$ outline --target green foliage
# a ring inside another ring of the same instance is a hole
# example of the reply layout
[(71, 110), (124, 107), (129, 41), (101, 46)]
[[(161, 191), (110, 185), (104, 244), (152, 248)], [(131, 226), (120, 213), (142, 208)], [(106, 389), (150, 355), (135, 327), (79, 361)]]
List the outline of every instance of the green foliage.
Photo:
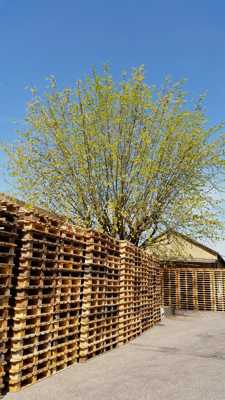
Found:
[(28, 126), (27, 131), (19, 134), (19, 141), (13, 146), (7, 146), (11, 174), (16, 178), (18, 189), (24, 199), (68, 216), (69, 220), (92, 227), (99, 228), (112, 235), (139, 244), (151, 243), (159, 233), (173, 229), (192, 234), (195, 238), (206, 237), (216, 237), (220, 234), (219, 201), (215, 201), (217, 185), (221, 186), (223, 161), (224, 143), (221, 131), (223, 124), (206, 129), (206, 118), (202, 109), (202, 98), (194, 104), (190, 104), (183, 89), (183, 82), (174, 83), (166, 79), (162, 88), (149, 87), (144, 81), (144, 67), (134, 69), (130, 77), (123, 77), (120, 83), (114, 83), (107, 66), (102, 73), (98, 74), (94, 69), (84, 82), (78, 82), (75, 87), (58, 90), (55, 80), (51, 77), (49, 89), (41, 99), (34, 90), (28, 109), (26, 121)]

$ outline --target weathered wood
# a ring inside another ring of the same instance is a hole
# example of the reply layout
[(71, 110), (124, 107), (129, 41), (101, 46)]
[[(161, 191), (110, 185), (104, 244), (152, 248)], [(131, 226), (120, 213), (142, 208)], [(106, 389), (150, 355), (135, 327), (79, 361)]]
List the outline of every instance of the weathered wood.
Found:
[[(23, 203), (6, 200), (0, 197), (0, 249), (0, 332), (4, 348), (3, 354), (7, 353), (7, 358), (3, 356), (0, 368), (0, 379), (5, 389), (16, 391), (47, 377), (76, 362), (82, 362), (90, 358), (128, 342), (160, 320), (161, 292), (161, 269), (158, 263), (142, 250), (127, 242), (116, 240), (103, 233), (77, 227), (67, 223), (65, 219), (38, 209), (27, 209)], [(11, 300), (10, 315), (8, 309), (9, 299)], [(6, 290), (1, 296), (1, 290)]]
[[(164, 269), (163, 276), (163, 292), (164, 290), (163, 297), (164, 305), (167, 306), (175, 305), (177, 309), (190, 309), (216, 311), (225, 311), (225, 269), (199, 268), (184, 268), (186, 267), (175, 268), (169, 267)], [(171, 279), (171, 276), (175, 276), (175, 279)]]

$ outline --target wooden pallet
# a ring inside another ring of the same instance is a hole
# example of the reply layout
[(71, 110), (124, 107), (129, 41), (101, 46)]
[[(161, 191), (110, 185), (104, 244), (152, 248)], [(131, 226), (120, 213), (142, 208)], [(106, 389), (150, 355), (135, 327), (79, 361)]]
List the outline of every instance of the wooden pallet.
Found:
[[(8, 343), (1, 348), (8, 356), (4, 356), (0, 365), (0, 387), (7, 386), (10, 391), (16, 391), (49, 376), (78, 361), (82, 361), (112, 349), (133, 339), (160, 320), (161, 291), (160, 286), (160, 268), (146, 253), (127, 242), (116, 240), (103, 233), (76, 227), (66, 222), (64, 218), (38, 209), (27, 209), (24, 204), (0, 199), (0, 207), (11, 216), (4, 234), (0, 235), (0, 333), (3, 342)], [(14, 223), (18, 229), (18, 236), (14, 235)], [(12, 306), (8, 314), (8, 302)], [(1, 224), (4, 228), (4, 217)]]
[(163, 277), (164, 275), (163, 283), (164, 305), (168, 306), (173, 305), (178, 309), (216, 311), (225, 311), (225, 269), (191, 268), (171, 268), (171, 267), (164, 270)]
[(9, 344), (11, 317), (11, 300), (13, 280), (13, 270), (15, 263), (16, 244), (17, 234), (17, 225), (16, 214), (18, 210), (17, 206), (12, 202), (1, 197), (0, 206), (0, 350), (1, 354), (0, 361), (0, 395), (6, 391), (6, 385), (7, 363)]

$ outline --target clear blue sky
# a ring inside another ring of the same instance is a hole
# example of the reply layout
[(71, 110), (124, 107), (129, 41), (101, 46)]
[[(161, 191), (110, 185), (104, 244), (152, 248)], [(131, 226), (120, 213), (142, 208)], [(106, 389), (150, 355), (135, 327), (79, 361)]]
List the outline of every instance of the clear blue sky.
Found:
[[(160, 83), (166, 75), (170, 75), (175, 79), (188, 78), (187, 89), (195, 96), (208, 89), (207, 109), (210, 124), (225, 118), (225, 87), (224, 83), (225, 63), (225, 2), (221, 0), (170, 0), (116, 0), (110, 1), (92, 0), (40, 0), (36, 1), (24, 0), (0, 0), (0, 139), (15, 140), (15, 130), (22, 125), (26, 102), (29, 98), (29, 93), (24, 89), (33, 84), (42, 90), (46, 84), (45, 78), (51, 74), (55, 75), (61, 85), (68, 85), (85, 76), (92, 65), (99, 66), (106, 62), (110, 63), (113, 72), (116, 78), (122, 70), (144, 64), (147, 72), (147, 82), (152, 83)], [(7, 185), (0, 175), (0, 191), (7, 190)], [(225, 255), (225, 247), (220, 244), (220, 248)]]

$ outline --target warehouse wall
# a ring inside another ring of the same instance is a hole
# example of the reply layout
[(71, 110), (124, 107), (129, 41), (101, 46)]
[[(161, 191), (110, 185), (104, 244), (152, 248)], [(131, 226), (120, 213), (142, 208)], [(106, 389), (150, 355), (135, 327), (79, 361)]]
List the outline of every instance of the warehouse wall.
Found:
[(78, 228), (66, 223), (64, 219), (37, 209), (31, 210), (16, 202), (2, 197), (0, 201), (0, 299), (0, 330), (2, 354), (0, 361), (0, 376), (1, 392), (19, 390), (76, 362), (82, 361), (127, 342), (155, 324), (160, 320), (161, 291), (161, 269), (158, 263), (143, 251), (127, 242), (116, 240), (102, 233)]

